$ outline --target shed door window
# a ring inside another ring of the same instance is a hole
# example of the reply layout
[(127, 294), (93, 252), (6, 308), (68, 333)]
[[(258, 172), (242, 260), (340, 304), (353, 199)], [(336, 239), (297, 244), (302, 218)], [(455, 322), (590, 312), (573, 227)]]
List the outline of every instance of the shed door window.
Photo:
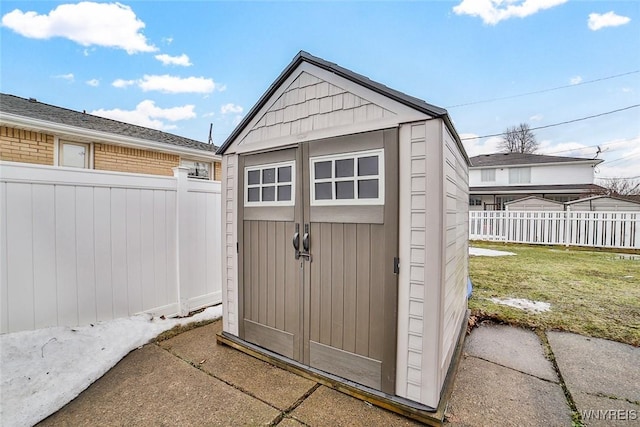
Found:
[(311, 205), (319, 206), (326, 205), (379, 205), (384, 204), (384, 150), (373, 150), (354, 153), (350, 153), (335, 155), (314, 157), (310, 158), (311, 190)]
[(295, 184), (295, 161), (278, 163), (249, 167), (245, 167), (245, 206), (289, 206), (294, 204)]
[(78, 143), (73, 143), (60, 141), (59, 146), (59, 165), (67, 167), (89, 168), (89, 162), (90, 152), (88, 144)]

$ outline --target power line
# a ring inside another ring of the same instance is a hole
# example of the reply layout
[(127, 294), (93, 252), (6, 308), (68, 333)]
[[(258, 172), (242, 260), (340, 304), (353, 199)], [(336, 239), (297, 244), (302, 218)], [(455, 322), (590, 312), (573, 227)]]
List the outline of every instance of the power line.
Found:
[[(580, 118), (566, 121), (538, 127), (530, 128), (531, 131), (543, 129), (572, 123), (582, 121), (607, 115), (639, 107), (640, 104), (635, 104), (630, 106), (606, 112)], [(504, 132), (501, 133), (471, 137), (461, 138), (461, 140), (468, 140), (500, 136), (507, 134)]]
[(636, 154), (633, 154), (635, 155), (621, 157), (607, 162), (606, 163), (607, 166), (612, 165), (610, 164), (618, 162), (622, 161), (625, 161), (629, 159), (635, 158), (640, 156), (640, 153)]
[(513, 95), (508, 96), (476, 101), (460, 104), (452, 105), (444, 108), (453, 108), (465, 106), (491, 102), (501, 100), (511, 99), (530, 95), (544, 93), (561, 89), (589, 84), (597, 82), (616, 78), (640, 72), (640, 70), (635, 70), (628, 72), (624, 73), (592, 80), (582, 82), (574, 84), (565, 85), (552, 88), (544, 89), (536, 91)]
[(618, 141), (614, 141), (603, 143), (586, 146), (550, 152), (545, 152), (542, 154), (549, 155), (563, 153), (567, 152), (580, 151), (590, 148), (601, 147), (625, 143), (633, 141), (636, 137), (630, 138)]

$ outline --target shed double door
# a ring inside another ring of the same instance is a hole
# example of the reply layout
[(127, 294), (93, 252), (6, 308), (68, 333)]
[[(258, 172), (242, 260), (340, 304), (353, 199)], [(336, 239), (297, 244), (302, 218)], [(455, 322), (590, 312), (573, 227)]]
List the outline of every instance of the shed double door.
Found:
[(398, 130), (392, 129), (304, 143), (292, 148), (240, 157), (239, 197), (244, 201), (239, 217), (239, 258), (240, 338), (311, 367), (387, 393), (394, 393), (396, 338), (398, 219)]

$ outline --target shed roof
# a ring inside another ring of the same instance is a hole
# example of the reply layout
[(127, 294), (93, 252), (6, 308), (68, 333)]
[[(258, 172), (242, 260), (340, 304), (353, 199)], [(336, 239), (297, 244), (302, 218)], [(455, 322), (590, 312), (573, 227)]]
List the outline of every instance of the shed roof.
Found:
[(640, 200), (634, 200), (633, 196), (629, 197), (625, 197), (605, 195), (597, 195), (594, 196), (583, 198), (572, 201), (566, 202), (567, 205), (569, 205), (588, 201), (604, 199), (609, 199), (614, 201), (625, 202), (636, 204), (640, 205)]
[(471, 167), (507, 166), (564, 163), (573, 163), (584, 162), (596, 164), (603, 162), (603, 159), (594, 159), (571, 157), (556, 156), (536, 154), (526, 153), (494, 153), (475, 156), (470, 158)]
[(43, 103), (33, 99), (27, 99), (9, 94), (0, 93), (0, 113), (4, 113), (59, 124), (75, 127), (80, 129), (104, 132), (122, 136), (162, 143), (175, 146), (212, 152), (216, 152), (217, 146), (157, 130), (118, 121)]
[(537, 196), (530, 196), (518, 199), (508, 202), (503, 203), (507, 205), (524, 202), (527, 201), (538, 201), (547, 203), (552, 204), (563, 205), (563, 203), (558, 201), (541, 197)]
[(447, 110), (433, 105), (417, 98), (388, 87), (336, 64), (314, 56), (304, 51), (300, 51), (267, 90), (225, 141), (216, 154), (223, 154), (275, 92), (302, 62), (306, 62), (342, 77), (409, 107), (433, 117), (443, 119), (465, 156), (466, 152), (449, 116)]

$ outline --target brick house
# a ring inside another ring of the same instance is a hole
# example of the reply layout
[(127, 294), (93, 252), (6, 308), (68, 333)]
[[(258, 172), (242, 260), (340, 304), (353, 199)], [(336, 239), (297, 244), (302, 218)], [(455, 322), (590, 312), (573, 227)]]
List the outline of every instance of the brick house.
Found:
[(189, 175), (197, 178), (221, 180), (221, 169), (220, 156), (215, 154), (216, 146), (153, 129), (142, 127), (42, 103), (34, 99), (27, 99), (8, 94), (0, 94), (0, 160), (53, 166), (74, 167), (99, 170), (172, 176), (174, 167), (185, 166), (190, 168)]

